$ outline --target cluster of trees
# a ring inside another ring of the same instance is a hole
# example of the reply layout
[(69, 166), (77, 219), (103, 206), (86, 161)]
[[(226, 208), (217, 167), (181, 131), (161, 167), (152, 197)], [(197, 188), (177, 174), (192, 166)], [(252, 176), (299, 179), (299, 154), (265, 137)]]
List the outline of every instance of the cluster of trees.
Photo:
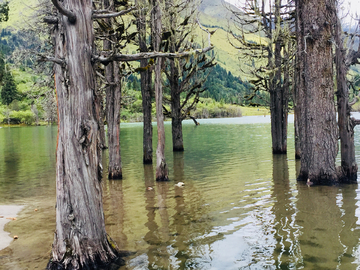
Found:
[[(301, 159), (301, 167), (298, 179), (307, 181), (311, 183), (327, 183), (356, 181), (357, 173), (354, 144), (354, 126), (359, 122), (350, 117), (351, 106), (355, 104), (357, 98), (353, 101), (349, 101), (350, 91), (355, 84), (348, 82), (347, 78), (349, 67), (357, 63), (360, 56), (360, 47), (353, 46), (358, 36), (353, 34), (346, 39), (342, 31), (336, 0), (328, 0), (312, 2), (300, 0), (294, 1), (275, 0), (270, 3), (248, 0), (245, 4), (244, 10), (247, 16), (234, 12), (239, 32), (232, 32), (233, 39), (232, 44), (242, 51), (242, 58), (250, 62), (253, 67), (249, 72), (253, 79), (250, 80), (254, 87), (249, 99), (253, 99), (260, 93), (265, 91), (269, 93), (270, 99), (272, 143), (273, 154), (282, 154), (287, 152), (287, 120), (290, 97), (292, 96), (295, 114), (295, 135), (296, 157)], [(341, 144), (341, 167), (336, 169), (335, 160), (338, 151), (338, 137)], [(255, 42), (247, 40), (247, 35), (255, 33), (259, 34), (259, 41)], [(338, 121), (336, 121), (336, 109), (338, 114)], [(337, 109), (335, 105), (335, 95), (337, 103)]]
[[(56, 176), (57, 193), (56, 214), (57, 220), (51, 259), (47, 269), (93, 269), (110, 264), (121, 255), (116, 245), (106, 233), (102, 203), (102, 173), (101, 154), (105, 144), (104, 117), (108, 124), (109, 178), (116, 179), (122, 178), (119, 136), (120, 131), (121, 77), (126, 71), (127, 62), (140, 61), (140, 82), (144, 123), (143, 163), (152, 163), (153, 153), (152, 145), (151, 98), (155, 93), (158, 141), (156, 153), (156, 177), (158, 181), (168, 180), (168, 169), (164, 153), (165, 141), (163, 104), (170, 104), (171, 111), (164, 110), (172, 119), (173, 151), (184, 151), (181, 122), (189, 113), (204, 92), (204, 83), (214, 62), (214, 56), (206, 54), (212, 49), (210, 42), (211, 33), (196, 22), (194, 2), (189, 0), (151, 1), (137, 0), (133, 6), (128, 1), (52, 0), (53, 5), (44, 20), (51, 28), (54, 55), (41, 58), (53, 62), (58, 106), (58, 134)], [(293, 92), (296, 116), (297, 136), (300, 142), (301, 169), (299, 178), (317, 183), (323, 183), (353, 180), (357, 167), (354, 157), (353, 127), (358, 122), (350, 118), (350, 105), (345, 73), (350, 65), (357, 62), (359, 50), (349, 50), (348, 58), (343, 48), (339, 21), (334, 0), (323, 0), (315, 2), (299, 0), (285, 5), (279, 0), (275, 1), (274, 10), (265, 10), (265, 1), (248, 1), (250, 11), (246, 24), (260, 25), (260, 28), (246, 27), (258, 32), (269, 40), (263, 44), (246, 41), (246, 35), (232, 34), (246, 49), (244, 55), (260, 62), (260, 67), (254, 64), (253, 77), (254, 92), (247, 95), (249, 100), (261, 99), (257, 93), (264, 91), (269, 91), (272, 121), (273, 153), (286, 153), (287, 118), (290, 88)], [(337, 147), (338, 129), (336, 125), (332, 62), (334, 49), (336, 53), (337, 87), (340, 137), (346, 151), (342, 151), (342, 166), (340, 171), (335, 166)], [(209, 46), (199, 45), (195, 41), (191, 30), (197, 26), (206, 31), (209, 37)], [(124, 48), (129, 42), (139, 46), (139, 53), (125, 55)], [(124, 15), (133, 16), (135, 25), (127, 25)], [(228, 83), (239, 83), (230, 76)], [(284, 15), (283, 9), (288, 9), (290, 15)], [(106, 93), (105, 106), (102, 91)], [(163, 14), (167, 10), (166, 19)]]
[[(58, 105), (58, 135), (56, 177), (57, 193), (57, 203), (56, 207), (57, 223), (49, 269), (92, 269), (110, 262), (120, 255), (115, 243), (106, 235), (102, 203), (101, 181), (102, 177), (101, 150), (105, 145), (103, 126), (103, 100), (101, 91), (104, 87), (106, 95), (105, 102), (108, 131), (109, 163), (109, 178), (118, 179), (122, 177), (119, 137), (120, 127), (121, 83), (121, 74), (128, 62), (140, 60), (141, 89), (143, 98), (144, 132), (144, 163), (152, 163), (152, 137), (151, 114), (152, 73), (154, 73), (154, 86), (158, 135), (156, 177), (158, 181), (168, 180), (168, 170), (164, 154), (165, 142), (163, 103), (163, 74), (165, 74), (170, 92), (171, 115), (173, 126), (173, 143), (175, 151), (183, 151), (181, 122), (198, 101), (203, 90), (202, 85), (208, 69), (214, 65), (212, 58), (205, 54), (213, 48), (210, 44), (204, 49), (194, 42), (192, 30), (195, 26), (195, 7), (191, 7), (192, 1), (136, 1), (135, 6), (131, 6), (127, 1), (105, 1), (100, 2), (68, 0), (62, 1), (52, 0), (53, 8), (43, 20), (51, 27), (55, 55), (51, 56), (43, 56), (43, 60), (53, 61)], [(123, 54), (124, 45), (137, 41), (140, 53), (132, 54)], [(121, 16), (132, 14), (135, 18), (136, 33), (128, 33), (132, 26), (127, 26)], [(169, 14), (165, 20), (162, 15), (165, 8)], [(147, 29), (152, 29), (148, 39)], [(94, 21), (98, 28), (94, 31)]]

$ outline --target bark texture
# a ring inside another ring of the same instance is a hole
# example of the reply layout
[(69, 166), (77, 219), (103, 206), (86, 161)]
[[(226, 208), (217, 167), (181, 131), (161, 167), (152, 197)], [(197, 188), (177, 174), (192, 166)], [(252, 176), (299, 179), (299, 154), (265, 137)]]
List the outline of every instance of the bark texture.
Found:
[[(156, 110), (157, 127), (158, 135), (158, 140), (156, 154), (157, 158), (156, 171), (156, 181), (168, 181), (168, 169), (165, 158), (165, 139), (164, 118), (162, 106), (163, 102), (162, 84), (161, 77), (161, 65), (162, 59), (157, 57), (155, 67), (155, 88)], [(160, 0), (153, 0), (152, 23), (152, 32), (153, 44), (154, 50), (158, 52), (160, 49), (162, 30)]]
[[(108, 138), (109, 154), (108, 177), (110, 179), (122, 179), (122, 169), (120, 147), (120, 120), (121, 98), (121, 86), (120, 73), (118, 63), (114, 62), (110, 62), (105, 69), (105, 74), (108, 85), (106, 88), (106, 105), (107, 121), (108, 133), (107, 131)], [(116, 44), (116, 39), (113, 35), (103, 41), (103, 45), (104, 51), (110, 52), (113, 50), (112, 43)], [(104, 8), (107, 9), (113, 10), (114, 6), (109, 4), (111, 3), (107, 0), (104, 0)], [(105, 19), (107, 23), (111, 24), (111, 19)]]
[(335, 113), (332, 59), (333, 59), (331, 37), (332, 39), (331, 25), (329, 21), (332, 17), (332, 11), (330, 8), (333, 0), (321, 0), (317, 1), (299, 0), (297, 4), (300, 30), (299, 35), (299, 41), (303, 44), (298, 47), (304, 49), (298, 53), (300, 64), (300, 78), (298, 87), (301, 107), (299, 129), (301, 141), (301, 164), (299, 180), (309, 180), (315, 184), (328, 184), (337, 180), (337, 176), (335, 164), (335, 159), (338, 151), (337, 142), (336, 111)]
[[(152, 164), (153, 160), (153, 156), (152, 135), (153, 134), (152, 121), (151, 84), (152, 69), (148, 66), (149, 62), (147, 59), (143, 59), (139, 61), (141, 67), (146, 69), (140, 73), (141, 79), (142, 106), (143, 114), (143, 164)], [(142, 8), (139, 12), (137, 19), (137, 27), (139, 34), (139, 42), (140, 52), (148, 52), (146, 41), (146, 18), (145, 13)], [(142, 4), (142, 1), (138, 0), (135, 4)]]
[(94, 48), (92, 19), (92, 0), (65, 0), (61, 4), (76, 15), (76, 21), (71, 23), (67, 17), (60, 14), (58, 18), (58, 25), (55, 25), (55, 57), (63, 60), (63, 65), (55, 65), (55, 72), (58, 106), (58, 131), (56, 177), (56, 229), (52, 251), (52, 257), (47, 267), (49, 269), (94, 269), (100, 265), (106, 265), (118, 256), (116, 246), (106, 234), (102, 204), (102, 194), (101, 179), (102, 175), (101, 156), (98, 116), (96, 112), (96, 89), (94, 71), (91, 60)]
[(356, 163), (355, 156), (354, 129), (355, 125), (350, 115), (351, 108), (349, 104), (349, 92), (346, 75), (348, 71), (348, 67), (346, 64), (346, 52), (343, 46), (341, 24), (336, 12), (336, 7), (334, 4), (333, 8), (334, 16), (334, 34), (336, 46), (335, 51), (336, 75), (337, 85), (337, 89), (336, 93), (337, 97), (338, 119), (341, 153), (341, 168), (340, 181), (345, 182), (357, 181), (357, 173), (358, 167)]
[(275, 45), (274, 56), (275, 62), (275, 71), (271, 89), (270, 90), (270, 94), (271, 122), (272, 146), (273, 154), (286, 154), (287, 150), (287, 128), (288, 106), (288, 85), (282, 84), (282, 59), (281, 50), (282, 46), (281, 33), (281, 27), (280, 23), (281, 21), (280, 12), (281, 4), (281, 0), (275, 0), (275, 30), (273, 34), (275, 35)]

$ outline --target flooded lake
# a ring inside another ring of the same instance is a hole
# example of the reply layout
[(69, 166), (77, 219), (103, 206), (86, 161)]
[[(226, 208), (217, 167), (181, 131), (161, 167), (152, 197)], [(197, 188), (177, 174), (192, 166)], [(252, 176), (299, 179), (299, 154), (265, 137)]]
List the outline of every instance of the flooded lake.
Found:
[[(121, 147), (124, 180), (119, 181), (103, 180), (104, 209), (107, 232), (117, 243), (120, 249), (135, 252), (120, 269), (220, 269), (360, 269), (360, 190), (357, 184), (332, 187), (310, 187), (296, 181), (296, 171), (300, 165), (294, 158), (294, 137), (292, 120), (289, 126), (288, 155), (272, 155), (269, 117), (257, 116), (232, 119), (216, 119), (200, 120), (201, 125), (196, 127), (192, 121), (185, 121), (183, 125), (185, 153), (173, 153), (171, 141), (171, 122), (166, 122), (166, 157), (169, 167), (169, 182), (155, 182), (155, 166), (142, 164), (142, 124), (121, 124)], [(6, 230), (19, 237), (7, 248), (0, 252), (0, 269), (44, 269), (49, 259), (55, 226), (55, 157), (57, 126), (49, 127), (26, 127), (0, 128), (0, 205), (13, 204), (25, 206), (17, 218), (6, 225)], [(356, 126), (357, 159), (360, 164), (360, 128)], [(103, 163), (106, 170), (108, 151), (104, 151)], [(186, 183), (183, 187), (174, 186), (179, 181)]]

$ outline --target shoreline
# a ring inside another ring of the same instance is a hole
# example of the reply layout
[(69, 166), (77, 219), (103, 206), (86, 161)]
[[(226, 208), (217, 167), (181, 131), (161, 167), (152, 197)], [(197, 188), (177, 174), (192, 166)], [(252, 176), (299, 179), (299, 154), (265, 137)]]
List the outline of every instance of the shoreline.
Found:
[(10, 233), (5, 231), (4, 230), (5, 225), (12, 220), (8, 218), (15, 218), (18, 214), (24, 207), (24, 205), (0, 205), (0, 250), (2, 250), (9, 246), (14, 239), (11, 235), (10, 237)]

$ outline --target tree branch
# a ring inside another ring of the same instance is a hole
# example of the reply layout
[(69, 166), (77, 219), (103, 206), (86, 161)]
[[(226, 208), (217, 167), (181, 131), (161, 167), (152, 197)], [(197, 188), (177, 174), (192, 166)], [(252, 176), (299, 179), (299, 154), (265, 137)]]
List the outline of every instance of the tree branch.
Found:
[(70, 23), (75, 24), (76, 20), (76, 18), (75, 14), (71, 11), (64, 8), (58, 1), (59, 0), (51, 0), (54, 5), (58, 10), (60, 13), (67, 17)]
[(48, 16), (44, 17), (44, 22), (50, 24), (57, 24), (58, 22), (58, 18), (53, 16)]
[(198, 49), (190, 51), (181, 52), (175, 53), (150, 52), (146, 52), (134, 54), (117, 54), (111, 55), (108, 57), (101, 55), (94, 56), (93, 59), (100, 62), (104, 64), (106, 64), (112, 61), (122, 61), (126, 62), (135, 61), (146, 59), (157, 58), (182, 58), (187, 57), (194, 54), (198, 54), (205, 53), (213, 49), (214, 47), (215, 46), (210, 46), (203, 49)]
[(111, 18), (120, 16), (128, 13), (137, 8), (134, 7), (130, 7), (132, 8), (118, 12), (109, 12), (106, 10), (101, 10), (97, 11), (95, 10), (92, 16), (94, 18)]
[(57, 58), (43, 55), (39, 55), (39, 61), (45, 62), (46, 61), (53, 62), (57, 64), (62, 65), (66, 62), (62, 59)]

